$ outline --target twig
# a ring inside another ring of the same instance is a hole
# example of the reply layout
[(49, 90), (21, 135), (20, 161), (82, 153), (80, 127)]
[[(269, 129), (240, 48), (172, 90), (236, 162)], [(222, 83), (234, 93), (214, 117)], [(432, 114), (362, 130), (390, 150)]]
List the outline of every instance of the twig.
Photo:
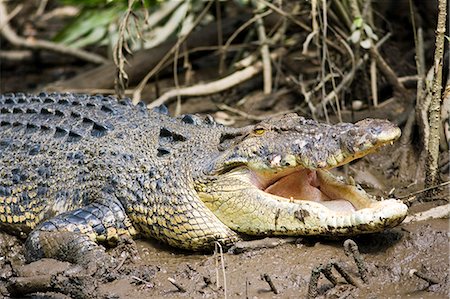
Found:
[(246, 276), (245, 287), (246, 285), (245, 289), (246, 299), (250, 298), (249, 297), (248, 294), (248, 290), (249, 282), (247, 277)]
[(371, 89), (373, 105), (375, 107), (379, 106), (378, 105), (378, 94), (377, 89), (378, 91), (377, 84), (377, 75), (376, 62), (372, 57), (370, 65), (370, 73)]
[(359, 288), (359, 285), (355, 279), (349, 274), (337, 263), (331, 260), (326, 266), (320, 265), (314, 268), (311, 273), (310, 281), (308, 287), (307, 298), (314, 298), (318, 296), (318, 282), (321, 272), (334, 286), (337, 285), (337, 279), (332, 273), (333, 266), (339, 274), (345, 279), (347, 283), (351, 284)]
[[(152, 29), (151, 37), (145, 41), (145, 47), (150, 48), (156, 47), (168, 39), (180, 26), (183, 21), (189, 21), (191, 17), (187, 14), (188, 12), (189, 2), (183, 1), (165, 1), (162, 6), (169, 6), (169, 8), (173, 7), (173, 13), (170, 13), (170, 15), (167, 15), (168, 20), (161, 26)], [(180, 30), (180, 37), (184, 34)]]
[(303, 29), (307, 31), (311, 31), (311, 28), (305, 24), (301, 22), (297, 19), (292, 16), (291, 14), (287, 13), (273, 4), (267, 1), (263, 0), (258, 0), (271, 9), (277, 13), (287, 18), (294, 23), (299, 26)]
[[(421, 27), (417, 28), (416, 25), (414, 7), (412, 1), (413, 0), (409, 0), (409, 4), (412, 27), (414, 35), (415, 49), (415, 58), (417, 73), (418, 80), (417, 81), (417, 89), (415, 111), (415, 121), (419, 128), (419, 133), (423, 147), (420, 154), (421, 158), (419, 161), (425, 161), (425, 156), (428, 145), (428, 131), (429, 129), (427, 117), (428, 106), (426, 103), (426, 86), (425, 82), (426, 78), (424, 46), (423, 31)], [(421, 165), (418, 166), (421, 168)]]
[[(260, 50), (262, 59), (263, 69), (264, 94), (270, 94), (272, 89), (272, 71), (270, 55), (269, 48), (267, 42), (267, 38), (262, 18), (262, 14), (258, 13), (257, 16), (256, 23), (258, 38), (261, 45), (261, 49)], [(260, 3), (258, 6), (257, 0), (253, 0), (255, 8), (261, 8), (262, 6)]]
[[(4, 17), (2, 22), (0, 22), (0, 29), (1, 31), (4, 27), (4, 26), (8, 25), (9, 21), (12, 19), (22, 10), (23, 6), (22, 4), (18, 5), (17, 5), (9, 15), (5, 18)], [(5, 15), (6, 15), (6, 8), (3, 7)], [(2, 0), (0, 1), (0, 5), (4, 6), (3, 5)]]
[[(179, 86), (178, 69), (179, 49), (178, 47), (175, 51), (174, 55), (173, 64), (173, 72), (174, 88), (175, 90), (179, 90)], [(174, 116), (178, 116), (180, 114), (181, 108), (181, 96), (179, 95), (177, 95), (176, 99), (176, 103)]]
[(311, 273), (310, 281), (308, 287), (307, 297), (308, 299), (312, 298), (316, 298), (318, 295), (318, 282), (321, 272), (334, 286), (337, 285), (337, 279), (332, 272), (333, 266), (339, 274), (346, 280), (346, 282), (356, 287), (360, 287), (360, 285), (341, 265), (334, 261), (330, 261), (325, 267), (321, 264), (313, 269)]
[(35, 16), (41, 16), (43, 14), (48, 3), (48, 0), (41, 0), (37, 10), (36, 9)]
[(409, 76), (405, 76), (401, 77), (398, 78), (401, 83), (417, 82), (421, 78), (417, 75), (413, 75)]
[[(322, 46), (317, 50), (320, 51), (321, 49), (321, 57), (320, 61), (321, 67), (320, 75), (323, 82), (325, 77), (325, 66), (328, 61), (327, 57), (328, 52), (328, 48), (326, 43), (327, 37), (328, 26), (327, 9), (326, 1), (322, 0), (322, 18), (318, 20), (322, 21), (321, 25), (322, 35), (323, 36), (322, 41)], [(329, 123), (328, 112), (324, 103), (322, 107), (327, 123)], [(321, 89), (322, 93), (321, 98), (324, 98), (326, 95), (326, 91), (325, 84), (323, 84)], [(338, 103), (338, 94), (336, 91), (334, 94), (334, 98)], [(333, 91), (336, 87), (333, 83)], [(338, 119), (341, 119), (340, 114)], [(334, 80), (331, 81), (334, 82)]]
[(220, 48), (221, 56), (219, 66), (219, 73), (222, 73), (224, 68), (225, 60), (225, 54), (230, 46), (233, 40), (245, 29), (252, 24), (259, 18), (263, 18), (268, 15), (272, 13), (273, 12), (269, 10), (265, 12), (258, 15), (253, 16), (252, 18), (248, 20), (237, 29), (231, 35), (227, 40), (221, 49)]
[(384, 59), (379, 52), (377, 47), (373, 47), (369, 50), (373, 59), (375, 59), (377, 65), (380, 70), (384, 76), (397, 92), (399, 92), (405, 102), (408, 103), (412, 102), (410, 94), (402, 83), (398, 80), (398, 76), (396, 75), (394, 71)]
[[(448, 151), (450, 150), (450, 75), (447, 79), (447, 83), (443, 93), (442, 99), (441, 116), (442, 122), (442, 126), (441, 130), (442, 134), (441, 143), (440, 142), (441, 149)], [(449, 163), (448, 159), (449, 155), (447, 155), (447, 161), (445, 161), (445, 158), (441, 159), (440, 166), (447, 164), (449, 167)], [(441, 172), (447, 172), (448, 174), (448, 170), (444, 171), (441, 168)], [(449, 57), (450, 59), (450, 54)]]
[(322, 267), (322, 265), (316, 267), (312, 270), (310, 279), (308, 287), (307, 295), (307, 299), (312, 299), (317, 297), (318, 295), (318, 280), (319, 280)]
[(336, 98), (337, 94), (346, 87), (349, 86), (352, 81), (357, 70), (359, 70), (362, 66), (364, 62), (368, 60), (368, 56), (367, 55), (360, 59), (359, 59), (354, 68), (350, 72), (346, 74), (338, 86), (329, 93), (321, 102), (316, 105), (316, 110), (320, 110), (322, 106), (324, 106)]
[(351, 284), (354, 286), (359, 287), (359, 283), (345, 270), (344, 269), (341, 265), (337, 263), (333, 263), (333, 265), (337, 272), (345, 279), (347, 283)]
[(279, 294), (279, 292), (272, 281), (269, 275), (270, 274), (264, 273), (266, 274), (263, 274), (261, 278), (265, 280), (269, 285), (271, 290), (274, 294)]
[[(171, 38), (156, 48), (139, 50), (127, 58), (129, 62), (125, 67), (130, 79), (129, 84), (133, 85), (137, 85), (146, 74), (157, 65), (166, 54), (170, 51), (177, 40), (176, 38)], [(69, 89), (76, 88), (80, 89), (99, 88), (113, 88), (116, 68), (112, 60), (104, 65), (99, 66), (93, 69), (71, 79), (60, 82), (56, 84), (51, 84), (49, 88)], [(217, 41), (217, 27), (210, 23), (209, 25), (199, 28), (190, 34), (188, 38), (183, 43), (190, 52), (215, 50)], [(223, 30), (224, 36), (228, 38), (235, 30), (235, 28), (247, 18), (249, 14), (243, 14), (236, 17), (227, 18), (223, 22)], [(160, 68), (171, 65), (167, 60)]]
[(435, 207), (423, 212), (420, 212), (410, 216), (407, 216), (403, 222), (404, 223), (423, 221), (431, 219), (440, 219), (449, 218), (450, 214), (450, 204), (446, 204), (441, 206)]
[(333, 263), (331, 262), (326, 265), (326, 266), (322, 268), (322, 271), (321, 271), (324, 275), (334, 286), (337, 285), (337, 278), (333, 275), (332, 271), (333, 265)]
[[(421, 173), (424, 168), (428, 149), (429, 132), (428, 115), (428, 110), (431, 98), (428, 96), (430, 89), (430, 84), (428, 84), (428, 78), (432, 78), (432, 67), (427, 75), (426, 73), (425, 66), (425, 56), (423, 31), (422, 28), (417, 28), (417, 35), (415, 31), (416, 61), (417, 74), (419, 78), (417, 82), (417, 88), (415, 111), (415, 122), (419, 129), (419, 136), (421, 145), (420, 156), (418, 166), (416, 173), (416, 178)], [(413, 28), (415, 28), (415, 22), (412, 4), (410, 1), (410, 5)]]
[(357, 264), (358, 271), (363, 282), (367, 284), (368, 282), (368, 271), (364, 261), (359, 251), (359, 249), (357, 245), (353, 240), (349, 239), (347, 239), (344, 243), (344, 251), (347, 256), (353, 256), (356, 266)]
[[(101, 64), (107, 62), (107, 60), (101, 56), (96, 54), (90, 53), (81, 49), (70, 48), (63, 45), (51, 42), (45, 40), (33, 39), (26, 39), (17, 35), (14, 31), (10, 26), (8, 22), (3, 23), (5, 24), (0, 25), (1, 30), (0, 32), (6, 40), (7, 40), (13, 45), (30, 49), (35, 49), (52, 51), (57, 53), (69, 55), (92, 63)], [(4, 0), (0, 0), (0, 20), (8, 20), (8, 17), (5, 5), (4, 4)]]
[[(222, 273), (223, 277), (224, 297), (226, 299), (227, 297), (227, 288), (226, 275), (224, 261), (223, 250), (222, 245), (218, 242), (216, 240), (215, 245), (215, 254), (219, 254), (221, 262)], [(216, 259), (216, 272), (217, 278), (216, 276), (217, 282), (217, 287), (219, 287), (218, 267), (217, 257)]]
[(131, 278), (145, 285), (145, 287), (151, 288), (152, 286), (153, 288), (153, 284), (150, 282), (140, 278), (136, 276), (131, 276)]
[[(408, 116), (407, 120), (402, 130), (402, 134), (399, 143), (401, 145), (398, 150), (398, 157), (395, 158), (394, 161), (397, 161), (399, 169), (400, 174), (406, 173), (410, 171), (410, 165), (406, 162), (409, 155), (410, 147), (407, 145), (411, 143), (413, 131), (415, 123), (416, 115), (415, 117), (415, 112), (412, 108)], [(421, 165), (416, 166), (419, 168)]]
[(311, 3), (311, 14), (312, 30), (308, 35), (305, 40), (302, 46), (302, 55), (306, 55), (311, 41), (316, 36), (315, 41), (316, 46), (318, 44), (318, 40), (319, 28), (317, 20), (317, 0), (312, 0)]
[(449, 184), (450, 184), (450, 181), (446, 181), (446, 182), (441, 183), (435, 186), (428, 187), (421, 190), (416, 191), (411, 193), (410, 194), (396, 197), (396, 199), (400, 199), (401, 200), (407, 198), (409, 198), (422, 193), (439, 188), (440, 188)]
[(76, 7), (72, 6), (64, 6), (62, 7), (58, 7), (46, 13), (39, 16), (39, 21), (42, 22), (47, 22), (51, 20), (52, 18), (65, 17), (73, 17), (79, 14), (80, 9)]
[(186, 292), (186, 289), (178, 283), (173, 278), (169, 277), (168, 280), (168, 281), (178, 289), (178, 291), (183, 293)]
[[(186, 34), (179, 38), (175, 44), (172, 47), (163, 57), (159, 62), (140, 82), (133, 93), (133, 103), (137, 103), (141, 97), (141, 93), (144, 87), (150, 78), (154, 76), (171, 56), (175, 53), (176, 49), (180, 47), (180, 46), (187, 38), (193, 30), (200, 22), (209, 10), (213, 2), (214, 1), (210, 1), (205, 7), (194, 22), (192, 26)], [(158, 106), (160, 105), (155, 105)]]
[[(243, 82), (247, 80), (260, 73), (262, 69), (262, 62), (258, 62), (253, 65), (216, 81), (211, 82), (178, 89), (173, 89), (165, 93), (157, 99), (149, 104), (148, 104), (147, 108), (153, 108), (161, 105), (171, 98), (178, 96), (200, 96), (212, 94), (225, 90)], [(272, 52), (271, 57), (273, 59), (282, 55), (286, 51), (283, 47)]]
[(27, 61), (32, 59), (33, 57), (33, 53), (29, 50), (18, 50), (4, 51), (0, 50), (0, 59), (2, 60), (15, 61)]
[(411, 269), (409, 273), (410, 278), (411, 277), (414, 275), (419, 278), (424, 280), (430, 284), (428, 285), (439, 284), (439, 281), (426, 275), (423, 273), (415, 269)]
[(442, 74), (444, 51), (444, 44), (446, 25), (446, 18), (447, 0), (438, 0), (438, 17), (436, 33), (435, 51), (433, 64), (434, 66), (434, 75), (432, 89), (432, 97), (429, 109), (429, 116), (430, 134), (428, 142), (428, 147), (427, 160), (425, 172), (425, 184), (427, 187), (435, 185), (438, 181), (439, 177), (438, 167), (439, 151), (439, 128), (441, 124), (440, 113), (442, 86)]

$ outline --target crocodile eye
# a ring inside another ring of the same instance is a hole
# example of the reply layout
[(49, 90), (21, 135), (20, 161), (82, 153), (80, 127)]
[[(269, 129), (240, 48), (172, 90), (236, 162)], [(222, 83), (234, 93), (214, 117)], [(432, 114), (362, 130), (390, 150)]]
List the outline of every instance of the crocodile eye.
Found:
[(262, 135), (267, 131), (263, 128), (255, 128), (253, 131), (254, 134), (257, 135)]

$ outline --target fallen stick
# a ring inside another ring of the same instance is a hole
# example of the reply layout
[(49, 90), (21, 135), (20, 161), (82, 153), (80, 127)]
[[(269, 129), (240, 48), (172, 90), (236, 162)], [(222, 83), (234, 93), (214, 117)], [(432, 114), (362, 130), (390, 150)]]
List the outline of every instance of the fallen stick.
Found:
[(446, 205), (435, 207), (423, 212), (420, 212), (410, 216), (407, 216), (403, 222), (404, 223), (423, 221), (433, 219), (440, 219), (449, 218), (450, 216), (450, 204), (446, 204)]
[[(223, 91), (239, 84), (255, 76), (260, 73), (263, 67), (263, 63), (259, 61), (253, 65), (239, 71), (237, 71), (230, 75), (219, 80), (203, 84), (199, 84), (179, 89), (173, 89), (165, 93), (154, 101), (147, 105), (148, 108), (153, 108), (161, 105), (168, 101), (169, 99), (180, 96), (202, 96), (217, 93)], [(271, 58), (274, 59), (282, 55), (287, 51), (283, 48), (280, 48), (272, 52)]]
[(360, 287), (360, 284), (344, 269), (341, 265), (337, 263), (333, 263), (333, 265), (336, 270), (346, 281), (348, 283), (356, 287)]
[(274, 294), (279, 294), (279, 292), (272, 281), (270, 277), (267, 273), (266, 273), (262, 275), (262, 279), (266, 281), (269, 285), (271, 290)]
[(353, 240), (349, 239), (347, 239), (344, 243), (344, 253), (348, 256), (352, 256), (354, 259), (356, 266), (357, 264), (358, 271), (363, 282), (367, 284), (368, 282), (368, 271), (364, 261), (359, 251), (359, 249), (357, 245)]
[(308, 287), (307, 295), (307, 299), (309, 299), (316, 298), (318, 295), (318, 281), (320, 277), (322, 266), (322, 265), (319, 266), (314, 268), (312, 271)]
[(423, 273), (415, 269), (411, 269), (409, 273), (410, 278), (411, 277), (414, 275), (419, 278), (424, 280), (430, 284), (428, 285), (439, 284), (439, 281), (426, 275)]
[(170, 277), (169, 276), (168, 281), (177, 288), (179, 292), (184, 292), (182, 293), (186, 292), (186, 289), (175, 281), (176, 280), (172, 278)]
[(410, 201), (409, 198), (413, 197), (417, 195), (431, 190), (443, 187), (449, 184), (450, 184), (450, 181), (445, 181), (447, 182), (444, 182), (435, 186), (428, 187), (411, 193), (407, 195), (397, 197), (397, 199), (403, 200), (401, 199), (407, 199), (408, 203)]

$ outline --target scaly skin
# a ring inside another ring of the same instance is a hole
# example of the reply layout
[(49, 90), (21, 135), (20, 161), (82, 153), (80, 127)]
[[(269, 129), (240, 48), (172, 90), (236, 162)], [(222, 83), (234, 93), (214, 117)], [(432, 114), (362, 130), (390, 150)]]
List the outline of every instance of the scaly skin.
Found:
[[(340, 196), (352, 196), (364, 202), (358, 211), (340, 217), (317, 202), (305, 201), (294, 203), (285, 198), (277, 198), (257, 188), (252, 180), (257, 176), (258, 184), (300, 169), (327, 169), (344, 164), (398, 138), (400, 130), (387, 121), (367, 120), (354, 124), (324, 125), (293, 115), (266, 121), (257, 125), (237, 129), (220, 126), (210, 119), (189, 115), (173, 118), (166, 115), (163, 107), (151, 112), (142, 105), (133, 106), (129, 100), (117, 100), (112, 97), (44, 93), (37, 95), (11, 94), (0, 96), (0, 229), (25, 236), (30, 260), (46, 257), (53, 257), (78, 262), (85, 252), (104, 252), (97, 242), (113, 243), (122, 237), (140, 235), (161, 240), (173, 246), (194, 250), (211, 248), (216, 240), (228, 245), (239, 239), (237, 232), (260, 235), (347, 234), (378, 231), (399, 224), (405, 216), (407, 207), (395, 201), (365, 203), (365, 193), (354, 186), (344, 186), (333, 179), (321, 188), (336, 184)], [(324, 180), (329, 179), (325, 171), (316, 174)], [(354, 213), (358, 221), (347, 221)]]

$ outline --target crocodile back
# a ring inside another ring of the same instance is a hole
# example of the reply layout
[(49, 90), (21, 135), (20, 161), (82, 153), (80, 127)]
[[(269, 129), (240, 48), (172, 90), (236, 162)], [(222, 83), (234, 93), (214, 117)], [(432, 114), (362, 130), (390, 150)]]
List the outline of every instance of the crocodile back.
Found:
[[(134, 106), (128, 98), (118, 101), (112, 97), (65, 94), (41, 94), (32, 96), (20, 94), (1, 95), (0, 100), (0, 210), (1, 223), (20, 223), (30, 230), (44, 218), (48, 218), (56, 214), (82, 206), (93, 199), (119, 171), (126, 173), (131, 160), (143, 153), (152, 151), (147, 146), (155, 143), (152, 132), (154, 123), (146, 121), (150, 115), (144, 105)], [(144, 126), (147, 131), (145, 140), (141, 137)]]

